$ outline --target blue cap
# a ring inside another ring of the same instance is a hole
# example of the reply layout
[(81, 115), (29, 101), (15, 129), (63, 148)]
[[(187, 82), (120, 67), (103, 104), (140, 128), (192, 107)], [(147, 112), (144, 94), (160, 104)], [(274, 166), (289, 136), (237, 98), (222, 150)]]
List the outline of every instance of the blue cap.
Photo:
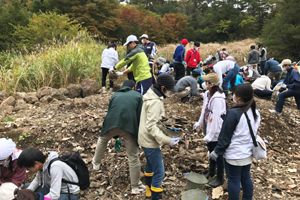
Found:
[(194, 69), (192, 73), (195, 74), (199, 74), (200, 76), (201, 72), (199, 69)]

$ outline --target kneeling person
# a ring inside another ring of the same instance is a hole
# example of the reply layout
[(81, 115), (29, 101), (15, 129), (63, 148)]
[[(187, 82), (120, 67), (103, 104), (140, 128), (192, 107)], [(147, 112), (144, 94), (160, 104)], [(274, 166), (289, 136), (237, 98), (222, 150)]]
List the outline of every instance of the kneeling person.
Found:
[(187, 100), (187, 96), (190, 94), (194, 96), (200, 96), (197, 85), (197, 79), (199, 78), (200, 74), (200, 70), (198, 69), (194, 69), (192, 72), (192, 76), (187, 76), (180, 79), (177, 83), (175, 87), (178, 92), (176, 95), (180, 98), (182, 102), (186, 102)]
[(78, 200), (79, 196), (80, 189), (78, 185), (65, 183), (65, 181), (77, 183), (79, 182), (78, 178), (74, 170), (67, 164), (63, 162), (58, 160), (52, 163), (49, 171), (48, 168), (51, 160), (58, 158), (58, 153), (53, 151), (47, 156), (43, 154), (43, 152), (38, 149), (33, 147), (29, 147), (22, 152), (19, 157), (18, 162), (19, 167), (24, 167), (28, 169), (31, 173), (37, 173), (33, 181), (29, 184), (25, 184), (25, 187), (33, 191), (42, 193), (44, 196), (53, 200), (68, 200), (70, 195), (72, 200)]

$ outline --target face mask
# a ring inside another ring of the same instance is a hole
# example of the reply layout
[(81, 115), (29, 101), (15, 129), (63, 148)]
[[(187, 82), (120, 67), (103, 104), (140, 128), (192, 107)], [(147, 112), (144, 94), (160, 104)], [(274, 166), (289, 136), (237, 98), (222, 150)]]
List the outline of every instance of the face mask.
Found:
[(171, 93), (170, 91), (167, 91), (165, 95), (167, 96), (165, 97), (169, 97)]
[(237, 101), (235, 99), (235, 93), (233, 96), (233, 101), (236, 105), (237, 103)]
[(207, 88), (206, 82), (204, 82), (202, 83), (202, 87), (205, 91)]
[(196, 47), (195, 50), (198, 50), (199, 48), (200, 47)]
[(143, 39), (142, 41), (143, 45), (145, 42)]
[(282, 71), (285, 72), (287, 71), (286, 68), (282, 68)]

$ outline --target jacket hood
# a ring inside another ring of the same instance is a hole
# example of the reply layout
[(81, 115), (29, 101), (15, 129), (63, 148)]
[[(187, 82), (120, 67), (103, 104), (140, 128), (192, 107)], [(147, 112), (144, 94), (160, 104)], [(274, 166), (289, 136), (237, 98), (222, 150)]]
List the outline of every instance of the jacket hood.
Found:
[(162, 96), (160, 97), (156, 94), (155, 93), (151, 87), (144, 96), (143, 94), (143, 100), (144, 102), (146, 101), (153, 100), (157, 99), (155, 100), (162, 100), (165, 98)]
[(221, 93), (217, 91), (215, 93), (211, 98), (209, 102), (209, 105), (208, 105), (210, 109), (210, 106), (213, 100), (217, 98), (223, 98), (225, 100), (226, 97), (224, 92), (222, 93)]
[(49, 155), (48, 154), (48, 159), (47, 160), (44, 164), (43, 169), (43, 171), (47, 170), (47, 169), (49, 165), (50, 161), (58, 157), (58, 153), (54, 151), (51, 151)]

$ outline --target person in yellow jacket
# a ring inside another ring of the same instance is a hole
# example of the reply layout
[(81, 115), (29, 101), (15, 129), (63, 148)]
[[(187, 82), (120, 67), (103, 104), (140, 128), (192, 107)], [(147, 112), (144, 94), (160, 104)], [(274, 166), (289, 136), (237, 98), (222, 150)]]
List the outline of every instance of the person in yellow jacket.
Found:
[(127, 69), (122, 72), (117, 72), (117, 75), (121, 75), (126, 74), (130, 72), (133, 72), (134, 78), (136, 82), (136, 91), (137, 91), (143, 95), (148, 91), (152, 84), (152, 75), (150, 71), (150, 68), (147, 57), (142, 46), (138, 44), (138, 40), (136, 36), (132, 35), (130, 35), (129, 37), (128, 35), (126, 42), (123, 46), (127, 46), (130, 50), (126, 56), (125, 59), (121, 60), (115, 67), (110, 69), (109, 71), (111, 72), (115, 70), (119, 70), (130, 63), (132, 63)]
[(152, 200), (158, 200), (162, 199), (162, 194), (163, 190), (161, 185), (165, 174), (161, 151), (160, 146), (167, 144), (171, 146), (175, 145), (179, 142), (180, 138), (178, 137), (172, 138), (164, 134), (161, 130), (157, 125), (157, 123), (164, 115), (164, 104), (163, 100), (167, 97), (170, 91), (176, 92), (174, 86), (175, 84), (173, 79), (170, 75), (166, 74), (162, 74), (157, 77), (157, 83), (153, 85), (143, 97), (143, 104), (141, 113), (139, 130), (138, 143), (142, 148), (145, 154), (146, 158), (145, 176), (146, 188), (146, 197), (151, 197)]

